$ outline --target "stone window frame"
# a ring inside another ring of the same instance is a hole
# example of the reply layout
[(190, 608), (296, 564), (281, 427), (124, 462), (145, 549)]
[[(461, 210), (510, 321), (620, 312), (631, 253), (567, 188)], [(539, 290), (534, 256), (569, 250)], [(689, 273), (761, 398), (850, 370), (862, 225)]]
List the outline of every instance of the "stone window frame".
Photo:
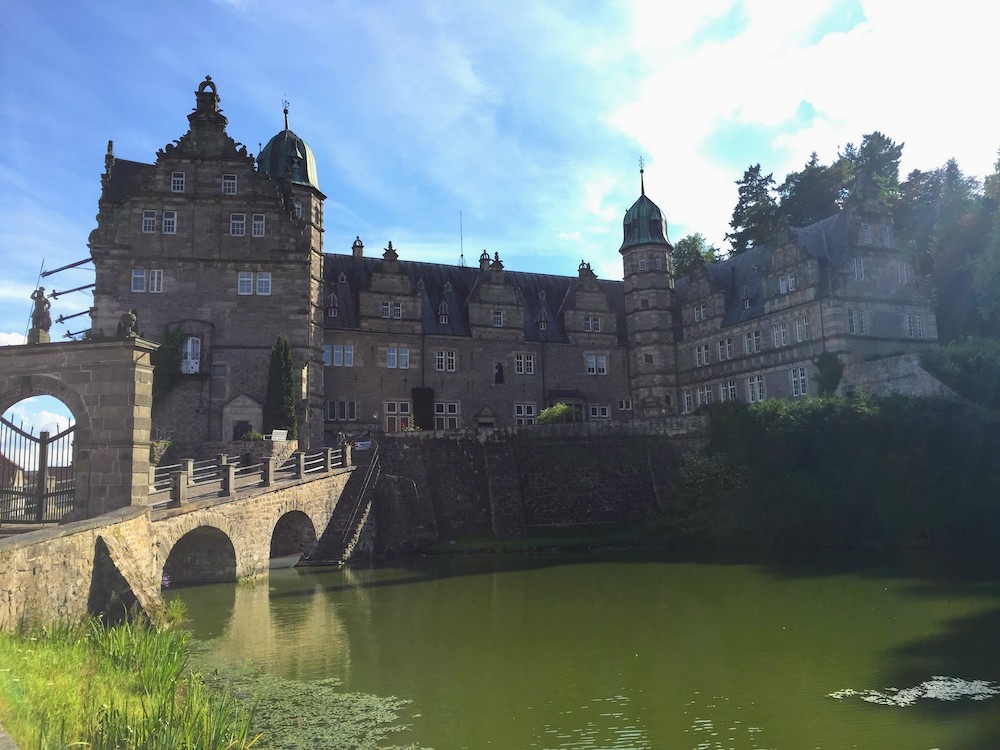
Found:
[(354, 357), (353, 348), (353, 344), (334, 344), (331, 349), (331, 366), (336, 367), (354, 367), (353, 361)]
[(408, 346), (386, 346), (386, 369), (409, 369), (410, 357), (410, 351)]
[(707, 319), (707, 304), (703, 302), (693, 305), (693, 318), (694, 322), (701, 322)]
[(338, 422), (345, 421), (357, 421), (358, 401), (346, 400), (339, 401), (331, 400), (327, 402), (327, 408), (326, 421)]
[(435, 430), (459, 429), (460, 424), (460, 402), (435, 402), (434, 405)]
[(246, 213), (231, 213), (230, 218), (229, 235), (235, 237), (241, 237), (246, 235)]
[(456, 368), (457, 359), (455, 350), (439, 349), (435, 351), (435, 370), (439, 372), (455, 372)]
[(787, 324), (783, 321), (778, 321), (772, 325), (772, 342), (774, 348), (780, 348), (788, 345), (789, 341)]
[(234, 173), (222, 174), (221, 189), (223, 195), (238, 195), (238, 175)]
[(504, 310), (493, 309), (491, 314), (492, 326), (495, 327), (504, 327)]
[(795, 319), (795, 338), (797, 343), (811, 340), (811, 319), (807, 316), (803, 316)]
[(642, 272), (647, 270), (648, 266), (647, 259), (644, 257), (639, 257), (638, 260), (638, 271)]
[(787, 294), (796, 290), (797, 288), (797, 279), (794, 272), (790, 272), (779, 277), (779, 294)]
[(610, 410), (607, 404), (589, 404), (589, 415), (591, 421), (601, 421), (610, 419)]
[(177, 231), (177, 211), (173, 210), (164, 210), (163, 213), (161, 226), (162, 228), (162, 234), (175, 235)]
[(155, 233), (157, 227), (156, 210), (145, 209), (142, 211), (141, 224), (141, 233)]
[(170, 190), (174, 193), (181, 193), (185, 192), (186, 174), (182, 171), (175, 171), (171, 173), (170, 184)]
[(295, 200), (293, 204), (293, 214), (296, 219), (302, 219), (303, 215), (303, 203), (299, 200)]
[(724, 402), (735, 402), (738, 398), (738, 390), (737, 381), (733, 380), (720, 382), (720, 400)]
[(713, 402), (714, 388), (712, 384), (707, 384), (698, 386), (696, 393), (697, 402), (699, 407), (703, 405), (709, 405)]
[(394, 301), (391, 304), (391, 315), (392, 319), (397, 320), (402, 320), (402, 303)]
[(133, 268), (131, 272), (130, 292), (135, 293), (145, 293), (147, 290), (147, 270), (144, 268)]
[(750, 375), (745, 378), (746, 396), (747, 403), (756, 403), (766, 399), (765, 384), (764, 377), (761, 373), (756, 375)]
[(391, 308), (389, 300), (383, 300), (380, 304), (380, 314), (383, 319), (390, 319), (390, 312)]
[(683, 389), (682, 396), (682, 413), (690, 413), (694, 411), (694, 396), (693, 391), (689, 388)]
[(756, 354), (761, 352), (761, 331), (758, 329), (750, 331), (744, 333), (744, 350), (745, 354)]
[(618, 407), (620, 411), (632, 411), (632, 399), (620, 399)]
[(860, 281), (865, 280), (864, 258), (861, 256), (852, 256), (852, 266), (855, 280)]
[(583, 330), (587, 332), (601, 333), (601, 318), (598, 316), (585, 316), (583, 319)]
[(859, 308), (849, 308), (847, 312), (848, 334), (860, 336), (864, 336), (869, 334), (869, 322), (867, 310)]
[(732, 337), (727, 337), (718, 341), (718, 356), (719, 362), (734, 358), (734, 342)]
[(148, 280), (147, 289), (148, 293), (163, 293), (163, 269), (150, 269), (148, 275)]
[(251, 215), (251, 237), (265, 237), (266, 219), (266, 215), (262, 213), (255, 213)]
[(705, 344), (696, 345), (694, 352), (695, 356), (695, 363), (697, 367), (707, 366), (710, 362), (710, 345), (706, 342)]

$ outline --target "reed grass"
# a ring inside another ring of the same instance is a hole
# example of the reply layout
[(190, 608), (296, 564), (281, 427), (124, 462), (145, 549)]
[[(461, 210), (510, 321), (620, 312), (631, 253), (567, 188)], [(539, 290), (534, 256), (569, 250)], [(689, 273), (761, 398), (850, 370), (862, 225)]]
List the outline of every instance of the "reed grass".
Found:
[(248, 750), (258, 739), (251, 734), (252, 709), (236, 700), (225, 689), (207, 688), (201, 675), (189, 669), (191, 646), (187, 632), (175, 628), (157, 630), (141, 617), (135, 616), (119, 626), (108, 627), (94, 620), (72, 627), (67, 626), (0, 635), (0, 720), (21, 750), (63, 750), (68, 747), (116, 750), (139, 748), (150, 750)]

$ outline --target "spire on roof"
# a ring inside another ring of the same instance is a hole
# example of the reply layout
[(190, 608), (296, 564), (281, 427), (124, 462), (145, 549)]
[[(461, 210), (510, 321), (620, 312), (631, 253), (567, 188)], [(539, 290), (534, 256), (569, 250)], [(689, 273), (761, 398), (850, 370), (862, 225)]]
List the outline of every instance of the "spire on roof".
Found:
[(283, 105), (283, 110), (285, 126), (284, 128), (286, 131), (289, 130), (289, 125), (288, 116), (289, 112), (288, 108), (289, 106), (289, 102), (287, 99), (283, 99), (282, 103)]
[(641, 195), (645, 196), (644, 187), (644, 160), (642, 156), (639, 157), (640, 175), (641, 191)]

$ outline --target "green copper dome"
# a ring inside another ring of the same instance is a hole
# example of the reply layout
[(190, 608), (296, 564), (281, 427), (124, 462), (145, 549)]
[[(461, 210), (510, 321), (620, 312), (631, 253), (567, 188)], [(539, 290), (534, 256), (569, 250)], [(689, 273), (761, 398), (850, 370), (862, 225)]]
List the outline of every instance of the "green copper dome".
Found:
[(259, 170), (276, 180), (290, 179), (292, 183), (310, 186), (319, 190), (315, 158), (311, 149), (303, 140), (287, 128), (274, 136), (264, 147), (257, 159)]
[(646, 196), (643, 188), (641, 196), (628, 210), (625, 214), (623, 222), (623, 243), (619, 250), (620, 253), (631, 247), (651, 244), (671, 246), (668, 237), (665, 217), (659, 207)]

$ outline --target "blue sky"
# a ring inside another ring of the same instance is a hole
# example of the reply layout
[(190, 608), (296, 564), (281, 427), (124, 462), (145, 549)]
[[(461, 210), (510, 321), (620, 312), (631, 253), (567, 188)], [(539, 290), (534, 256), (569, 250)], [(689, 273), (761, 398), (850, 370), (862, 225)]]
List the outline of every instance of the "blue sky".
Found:
[[(462, 245), (471, 263), (482, 250), (499, 253), (510, 269), (571, 274), (583, 258), (604, 278), (620, 278), (620, 220), (638, 193), (638, 157), (644, 157), (647, 193), (666, 211), (672, 240), (697, 230), (721, 246), (736, 199), (735, 182), (752, 162), (780, 178), (804, 164), (813, 150), (830, 162), (840, 148), (876, 128), (906, 145), (902, 170), (935, 168), (954, 156), (966, 173), (980, 177), (991, 171), (1000, 143), (995, 94), (994, 32), (1000, 12), (977, 0), (955, 0), (944, 6), (881, 0), (552, 1), (442, 2), (431, 0), (349, 2), (306, 0), (291, 4), (262, 0), (76, 1), (56, 9), (34, 0), (7, 0), (4, 16), (8, 35), (0, 51), (0, 129), (0, 345), (23, 341), (39, 270), (87, 258), (108, 139), (120, 158), (152, 162), (158, 149), (185, 133), (196, 87), (207, 73), (216, 81), (231, 135), (254, 152), (282, 127), (281, 100), (289, 99), (291, 127), (316, 153), (321, 188), (327, 193), (325, 251), (347, 252), (356, 234), (374, 251), (392, 240), (403, 258), (457, 263)], [(56, 274), (43, 282), (48, 289), (67, 289), (93, 280), (87, 269)], [(89, 293), (75, 293), (53, 301), (53, 318), (89, 308)], [(87, 326), (85, 315), (52, 328), (53, 339)]]

